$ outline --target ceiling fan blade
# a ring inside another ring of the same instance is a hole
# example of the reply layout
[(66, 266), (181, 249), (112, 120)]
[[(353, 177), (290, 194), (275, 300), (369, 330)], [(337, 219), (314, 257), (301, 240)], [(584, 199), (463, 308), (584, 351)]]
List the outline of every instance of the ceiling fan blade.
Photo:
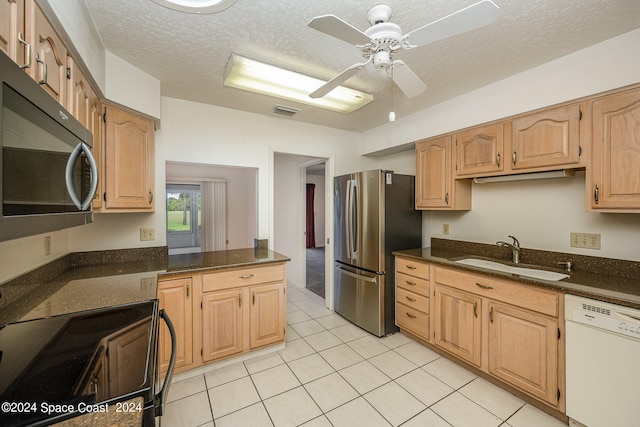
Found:
[(410, 32), (405, 37), (408, 43), (412, 46), (417, 46), (427, 44), (475, 29), (492, 23), (497, 20), (499, 13), (499, 8), (490, 0), (483, 0), (481, 1), (426, 25)]
[(344, 82), (359, 72), (366, 65), (371, 62), (371, 58), (363, 63), (358, 63), (351, 66), (333, 78), (316, 90), (308, 95), (312, 98), (320, 98), (324, 96), (332, 90), (339, 86)]
[(370, 43), (371, 39), (362, 32), (356, 28), (334, 15), (329, 14), (313, 18), (308, 24), (309, 27), (325, 33), (339, 39), (355, 45), (364, 45)]
[(424, 92), (427, 88), (426, 84), (420, 79), (410, 67), (400, 60), (393, 61), (393, 67), (391, 73), (394, 82), (409, 99), (417, 96)]
[[(333, 78), (316, 90), (309, 95), (313, 99), (320, 98), (324, 96), (350, 78), (359, 72), (362, 68), (362, 66), (352, 66), (342, 72)], [(355, 65), (361, 65), (360, 63)]]

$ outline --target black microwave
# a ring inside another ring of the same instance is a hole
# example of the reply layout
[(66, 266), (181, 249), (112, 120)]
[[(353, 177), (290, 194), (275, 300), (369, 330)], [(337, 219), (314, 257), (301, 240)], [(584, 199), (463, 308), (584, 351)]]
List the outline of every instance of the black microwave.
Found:
[(0, 242), (81, 225), (92, 222), (92, 199), (97, 187), (97, 168), (91, 153), (93, 144), (92, 134), (4, 53), (0, 53), (0, 192), (2, 204), (0, 219)]

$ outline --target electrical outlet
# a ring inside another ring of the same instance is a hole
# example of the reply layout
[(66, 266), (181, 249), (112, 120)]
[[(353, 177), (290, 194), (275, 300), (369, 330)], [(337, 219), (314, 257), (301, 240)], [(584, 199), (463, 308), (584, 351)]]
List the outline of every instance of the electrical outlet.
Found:
[(449, 235), (450, 231), (450, 229), (449, 224), (443, 224), (443, 235)]
[(155, 229), (153, 228), (140, 228), (140, 240), (143, 241), (150, 241), (155, 240)]
[(601, 235), (596, 233), (584, 233), (570, 232), (570, 245), (571, 247), (592, 249), (599, 250), (601, 249)]
[(44, 239), (44, 255), (47, 256), (51, 254), (51, 236), (45, 236)]

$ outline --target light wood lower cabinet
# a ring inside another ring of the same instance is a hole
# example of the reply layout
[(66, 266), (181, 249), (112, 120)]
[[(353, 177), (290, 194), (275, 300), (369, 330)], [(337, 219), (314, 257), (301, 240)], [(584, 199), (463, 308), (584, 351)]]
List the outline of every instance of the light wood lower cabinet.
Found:
[(564, 321), (560, 306), (560, 293), (494, 277), (441, 267), (434, 267), (434, 303), (432, 311), (434, 326), (434, 345), (494, 376), (560, 411), (564, 411), (564, 398), (560, 399), (562, 385), (560, 379), (564, 377), (560, 337)]
[(277, 283), (268, 285), (252, 287), (250, 290), (251, 296), (250, 323), (250, 348), (252, 349), (279, 342), (284, 340), (286, 326), (285, 321), (286, 305), (286, 301), (283, 283)]
[[(159, 308), (165, 310), (174, 326), (177, 338), (177, 351), (175, 365), (176, 370), (180, 370), (193, 364), (193, 343), (194, 333), (193, 310), (193, 278), (191, 276), (158, 281), (158, 288)], [(168, 328), (161, 322), (159, 341), (160, 366), (162, 371), (167, 370), (171, 355), (171, 339)]]
[(202, 356), (204, 362), (239, 353), (243, 351), (243, 320), (242, 299), (243, 289), (205, 293), (202, 298), (202, 313), (203, 329), (202, 340), (203, 352)]
[(463, 270), (445, 267), (399, 256), (396, 260), (396, 323), (401, 330), (420, 339), (426, 345), (432, 345), (471, 366), (523, 392), (558, 411), (564, 412), (564, 317), (561, 294), (551, 290)]
[[(215, 272), (193, 274), (188, 277), (175, 277), (159, 278), (158, 285), (160, 307), (166, 310), (175, 326), (178, 342), (176, 371), (183, 371), (227, 357), (237, 355), (270, 345), (284, 342), (286, 329), (285, 263), (234, 269), (227, 269)], [(166, 327), (161, 327), (160, 346), (161, 369), (166, 370), (171, 352), (171, 344)]]
[(489, 302), (489, 372), (494, 375), (540, 399), (553, 405), (557, 405), (558, 375), (558, 320), (501, 303)]
[(435, 302), (434, 307), (434, 343), (438, 346), (474, 365), (481, 366), (481, 345), (482, 325), (481, 320), (482, 302), (481, 298), (475, 295), (444, 286), (436, 284), (434, 291)]
[(401, 329), (417, 336), (426, 341), (430, 341), (430, 301), (429, 264), (398, 257), (396, 260), (396, 325)]

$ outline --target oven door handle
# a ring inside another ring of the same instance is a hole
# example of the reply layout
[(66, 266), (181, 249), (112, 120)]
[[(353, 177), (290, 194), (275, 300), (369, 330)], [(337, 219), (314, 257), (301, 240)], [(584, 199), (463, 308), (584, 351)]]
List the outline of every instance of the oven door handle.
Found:
[(162, 416), (163, 406), (167, 396), (170, 384), (172, 379), (176, 356), (177, 346), (176, 333), (173, 325), (167, 313), (162, 309), (159, 314), (166, 324), (169, 330), (171, 338), (171, 355), (168, 367), (163, 384), (162, 388), (158, 394), (156, 394), (154, 403), (155, 409), (155, 416)]
[[(79, 210), (83, 211), (87, 209), (91, 203), (97, 189), (98, 173), (96, 163), (92, 155), (89, 146), (84, 143), (79, 143), (71, 153), (67, 162), (65, 173), (65, 179), (68, 192), (74, 204)], [(75, 163), (83, 151), (89, 163), (91, 177), (91, 186), (88, 194), (84, 201), (81, 202), (73, 187), (73, 171)]]

